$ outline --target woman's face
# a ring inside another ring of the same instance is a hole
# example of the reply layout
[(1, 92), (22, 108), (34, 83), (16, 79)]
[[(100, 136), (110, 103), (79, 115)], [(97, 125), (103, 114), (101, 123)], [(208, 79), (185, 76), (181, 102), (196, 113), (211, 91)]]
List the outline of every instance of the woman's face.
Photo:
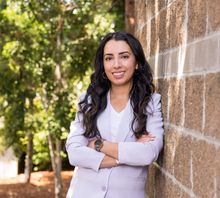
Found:
[(106, 44), (104, 48), (104, 54), (103, 58), (104, 68), (106, 74), (112, 85), (113, 86), (121, 86), (128, 85), (128, 86), (132, 85), (134, 72), (137, 67), (137, 65), (135, 57), (129, 45), (124, 41), (109, 40)]

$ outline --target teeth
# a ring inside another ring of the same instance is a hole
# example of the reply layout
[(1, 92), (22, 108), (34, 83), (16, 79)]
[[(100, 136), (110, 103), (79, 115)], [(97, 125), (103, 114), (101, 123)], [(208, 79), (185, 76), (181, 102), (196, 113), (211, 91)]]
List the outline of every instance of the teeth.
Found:
[(114, 77), (114, 78), (119, 79), (124, 77), (124, 73), (126, 72), (123, 71), (121, 72), (114, 72), (112, 73)]
[(123, 75), (125, 73), (123, 72), (114, 72), (113, 75), (118, 76)]

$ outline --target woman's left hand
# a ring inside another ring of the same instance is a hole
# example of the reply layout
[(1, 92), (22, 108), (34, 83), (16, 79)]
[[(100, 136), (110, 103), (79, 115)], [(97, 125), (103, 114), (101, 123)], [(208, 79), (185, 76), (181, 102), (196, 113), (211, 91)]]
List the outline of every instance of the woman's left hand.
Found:
[(155, 137), (156, 136), (154, 136), (150, 133), (147, 135), (143, 135), (136, 141), (139, 142), (144, 143), (145, 142), (154, 141)]

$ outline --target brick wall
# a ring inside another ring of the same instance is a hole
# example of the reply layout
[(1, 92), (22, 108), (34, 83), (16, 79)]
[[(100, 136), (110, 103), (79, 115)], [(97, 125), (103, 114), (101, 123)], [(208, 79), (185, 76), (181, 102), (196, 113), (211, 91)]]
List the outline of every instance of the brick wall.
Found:
[(165, 144), (164, 149), (158, 161), (149, 168), (150, 172), (146, 189), (148, 197), (163, 198), (193, 197), (210, 198), (216, 198), (220, 197), (220, 0), (126, 0), (126, 7), (133, 6), (133, 12), (126, 16), (133, 16), (134, 26), (132, 30), (127, 22), (127, 30), (135, 34), (140, 40), (144, 48), (146, 56), (150, 63), (154, 72), (156, 86), (158, 90), (162, 95), (162, 100), (165, 128)]

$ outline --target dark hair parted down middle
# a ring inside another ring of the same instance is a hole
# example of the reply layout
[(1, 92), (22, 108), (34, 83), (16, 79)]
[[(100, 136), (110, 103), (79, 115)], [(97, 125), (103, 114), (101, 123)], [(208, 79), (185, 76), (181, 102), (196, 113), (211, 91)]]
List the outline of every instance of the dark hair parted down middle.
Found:
[(103, 112), (107, 105), (107, 94), (111, 86), (111, 82), (106, 78), (104, 71), (103, 57), (104, 53), (104, 48), (107, 42), (111, 40), (121, 41), (125, 41), (130, 47), (135, 57), (138, 67), (135, 71), (133, 78), (133, 83), (132, 88), (130, 92), (130, 99), (133, 110), (134, 117), (131, 126), (136, 138), (138, 138), (142, 135), (147, 133), (146, 128), (146, 124), (147, 116), (146, 107), (151, 98), (151, 94), (156, 90), (153, 83), (153, 79), (150, 67), (145, 57), (142, 47), (140, 43), (134, 36), (129, 33), (125, 32), (114, 32), (106, 35), (102, 40), (97, 50), (94, 62), (95, 71), (91, 76), (91, 83), (88, 88), (85, 96), (79, 104), (79, 112), (82, 113), (83, 119), (83, 125), (85, 129), (84, 136), (89, 138), (96, 137), (101, 137), (100, 133), (97, 126), (97, 119), (101, 112)]

